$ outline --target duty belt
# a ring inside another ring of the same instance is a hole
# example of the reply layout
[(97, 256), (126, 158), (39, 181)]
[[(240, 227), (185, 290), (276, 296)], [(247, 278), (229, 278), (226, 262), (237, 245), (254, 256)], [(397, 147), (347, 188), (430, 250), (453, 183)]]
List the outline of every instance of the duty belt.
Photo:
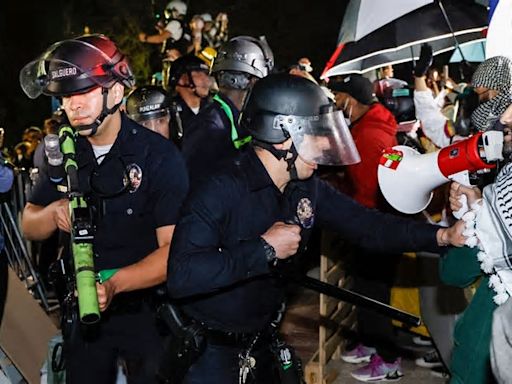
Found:
[(215, 345), (237, 347), (243, 347), (254, 339), (257, 333), (226, 332), (225, 331), (209, 329), (205, 329), (205, 333), (206, 339), (209, 344)]

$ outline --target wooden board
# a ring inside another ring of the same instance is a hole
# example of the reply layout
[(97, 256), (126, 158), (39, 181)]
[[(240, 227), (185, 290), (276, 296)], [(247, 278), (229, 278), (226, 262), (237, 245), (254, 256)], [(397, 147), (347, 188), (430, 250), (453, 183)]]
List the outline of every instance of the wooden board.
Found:
[(24, 377), (31, 384), (40, 383), (40, 370), (47, 355), (48, 342), (58, 331), (55, 326), (13, 271), (9, 267), (8, 282), (8, 288), (4, 315), (0, 329), (0, 346), (5, 353)]

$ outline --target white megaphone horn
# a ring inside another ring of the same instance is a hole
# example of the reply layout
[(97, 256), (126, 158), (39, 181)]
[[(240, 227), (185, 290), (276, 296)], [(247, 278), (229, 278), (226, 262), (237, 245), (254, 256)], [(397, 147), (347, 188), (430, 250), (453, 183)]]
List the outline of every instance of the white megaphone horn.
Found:
[[(426, 208), (430, 202), (435, 188), (451, 180), (462, 181), (460, 177), (462, 173), (474, 172), (478, 170), (494, 168), (495, 164), (491, 162), (502, 158), (503, 132), (489, 131), (484, 133), (480, 132), (469, 138), (455, 143), (436, 152), (425, 154), (421, 154), (408, 146), (397, 146), (384, 150), (378, 168), (378, 180), (380, 188), (385, 198), (392, 207), (401, 212), (411, 214), (420, 212)], [(469, 185), (469, 178), (468, 181), (462, 184)]]

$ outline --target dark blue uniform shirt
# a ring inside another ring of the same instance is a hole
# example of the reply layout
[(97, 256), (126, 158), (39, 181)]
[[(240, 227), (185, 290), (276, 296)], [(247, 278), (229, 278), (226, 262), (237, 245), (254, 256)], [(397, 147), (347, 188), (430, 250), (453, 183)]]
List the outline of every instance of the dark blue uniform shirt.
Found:
[[(231, 123), (226, 114), (217, 101), (211, 101), (209, 104), (204, 106), (196, 116), (187, 120), (187, 124), (183, 126), (184, 133), (181, 146), (181, 150), (188, 168), (191, 185), (192, 188), (199, 184), (205, 179), (218, 172), (228, 165), (239, 156), (240, 150), (236, 149), (232, 141), (231, 134)], [(230, 100), (227, 96), (221, 96), (232, 111), (239, 138), (247, 137), (248, 133), (241, 130), (237, 123), (239, 115), (239, 111)]]
[[(158, 248), (156, 229), (163, 226), (176, 224), (180, 208), (188, 190), (188, 179), (184, 162), (174, 144), (155, 133), (130, 120), (123, 113), (121, 129), (110, 151), (98, 166), (92, 147), (86, 138), (79, 136), (76, 141), (76, 155), (80, 187), (87, 199), (89, 205), (94, 208), (94, 217), (97, 228), (94, 241), (95, 265), (97, 270), (123, 267), (137, 262)], [(50, 180), (45, 169), (42, 169), (39, 179), (28, 201), (39, 206), (46, 206), (52, 202), (65, 197)], [(127, 179), (131, 179), (129, 189), (114, 197), (104, 197), (122, 191)], [(135, 170), (130, 177), (130, 169)]]
[(187, 298), (184, 309), (189, 315), (215, 329), (240, 332), (252, 332), (262, 329), (274, 315), (283, 298), (283, 291), (278, 281), (269, 276), (269, 268), (260, 236), (277, 221), (300, 221), (302, 241), (306, 243), (313, 225), (339, 232), (349, 240), (385, 252), (412, 250), (438, 250), (436, 238), (437, 227), (367, 209), (315, 177), (302, 181), (290, 182), (282, 194), (277, 188), (251, 146), (242, 157), (239, 164), (211, 179), (188, 197), (183, 214), (176, 228), (171, 247), (168, 269), (168, 286), (170, 294), (175, 298)]

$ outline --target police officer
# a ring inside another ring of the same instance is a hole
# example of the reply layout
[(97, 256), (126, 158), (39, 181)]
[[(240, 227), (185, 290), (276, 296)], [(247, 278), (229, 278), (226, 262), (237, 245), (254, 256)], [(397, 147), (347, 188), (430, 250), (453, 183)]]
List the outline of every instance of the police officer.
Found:
[[(111, 40), (101, 35), (88, 35), (55, 43), (35, 61), (26, 65), (20, 73), (21, 87), (31, 99), (43, 94), (62, 98), (62, 105), (70, 124), (76, 132), (76, 155), (80, 188), (94, 212), (95, 235), (93, 245), (95, 267), (104, 281), (96, 286), (101, 316), (100, 323), (96, 327), (80, 328), (75, 317), (73, 331), (66, 335), (66, 366), (68, 383), (115, 383), (118, 359), (124, 360), (129, 383), (156, 383), (155, 371), (162, 348), (159, 334), (155, 325), (155, 312), (152, 305), (155, 286), (165, 281), (168, 251), (180, 207), (186, 193), (188, 182), (185, 168), (178, 151), (172, 143), (134, 122), (119, 110), (125, 89), (133, 86), (133, 76), (126, 59)], [(22, 224), (24, 233), (28, 239), (39, 240), (46, 238), (57, 229), (68, 233), (71, 227), (67, 200), (60, 187), (52, 183), (46, 171), (43, 170), (23, 213)]]
[[(239, 36), (231, 39), (219, 49), (212, 68), (212, 73), (215, 77), (219, 86), (220, 92), (216, 100), (225, 111), (226, 109), (225, 104), (230, 108), (236, 123), (239, 112), (242, 108), (245, 99), (248, 93), (256, 81), (268, 75), (273, 70), (274, 64), (273, 52), (264, 37), (256, 38), (249, 36)], [(225, 113), (229, 116), (229, 111)]]
[(141, 125), (169, 139), (170, 135), (170, 118), (169, 101), (166, 93), (164, 89), (158, 86), (146, 86), (137, 88), (130, 93), (126, 101), (126, 112), (129, 117)]
[(223, 164), (232, 160), (237, 152), (233, 147), (227, 129), (224, 112), (218, 109), (210, 94), (210, 90), (213, 80), (209, 75), (209, 68), (201, 59), (193, 55), (186, 55), (176, 60), (170, 70), (169, 82), (170, 88), (174, 94), (171, 101), (172, 121), (171, 125), (178, 127), (177, 132), (179, 137), (172, 137), (180, 148), (188, 169), (192, 189), (204, 179), (222, 168)]
[(337, 165), (354, 163), (360, 159), (341, 111), (334, 111), (331, 103), (320, 87), (307, 79), (287, 74), (268, 76), (255, 84), (242, 115), (241, 124), (251, 132), (254, 140), (238, 164), (211, 179), (189, 197), (177, 227), (169, 260), (167, 284), (171, 297), (184, 299), (183, 311), (197, 324), (201, 324), (205, 330), (206, 350), (189, 369), (184, 383), (237, 383), (245, 378), (250, 383), (274, 383), (267, 333), (269, 326), (281, 306), (284, 294), (282, 284), (271, 275), (271, 265), (295, 255), (306, 244), (314, 225), (341, 232), (347, 239), (377, 250), (395, 251), (414, 250), (438, 250), (439, 246), (450, 245), (462, 246), (464, 239), (461, 233), (465, 225), (461, 222), (450, 228), (441, 228), (366, 209), (312, 175), (319, 164)]
[(176, 103), (181, 122), (184, 128), (188, 126), (191, 120), (201, 112), (211, 101), (209, 98), (210, 92), (211, 80), (208, 74), (210, 70), (208, 66), (199, 57), (192, 55), (185, 55), (176, 60), (172, 65), (169, 74), (169, 88), (173, 95), (172, 102)]
[[(247, 94), (255, 82), (269, 73), (273, 67), (273, 54), (265, 40), (246, 36), (240, 36), (232, 39), (221, 47), (212, 67), (212, 74), (216, 77), (220, 92), (213, 97), (213, 104), (204, 107), (198, 115), (193, 128), (187, 128), (184, 124), (184, 136), (182, 144), (182, 152), (187, 163), (192, 188), (206, 178), (218, 171), (238, 157), (240, 149), (251, 140), (248, 132), (240, 127), (238, 123), (239, 113)], [(179, 83), (194, 85), (190, 82), (191, 76), (184, 76), (177, 84), (176, 90), (185, 91)], [(187, 59), (189, 63), (197, 62), (197, 58)], [(196, 94), (198, 89), (196, 84), (192, 89)]]

